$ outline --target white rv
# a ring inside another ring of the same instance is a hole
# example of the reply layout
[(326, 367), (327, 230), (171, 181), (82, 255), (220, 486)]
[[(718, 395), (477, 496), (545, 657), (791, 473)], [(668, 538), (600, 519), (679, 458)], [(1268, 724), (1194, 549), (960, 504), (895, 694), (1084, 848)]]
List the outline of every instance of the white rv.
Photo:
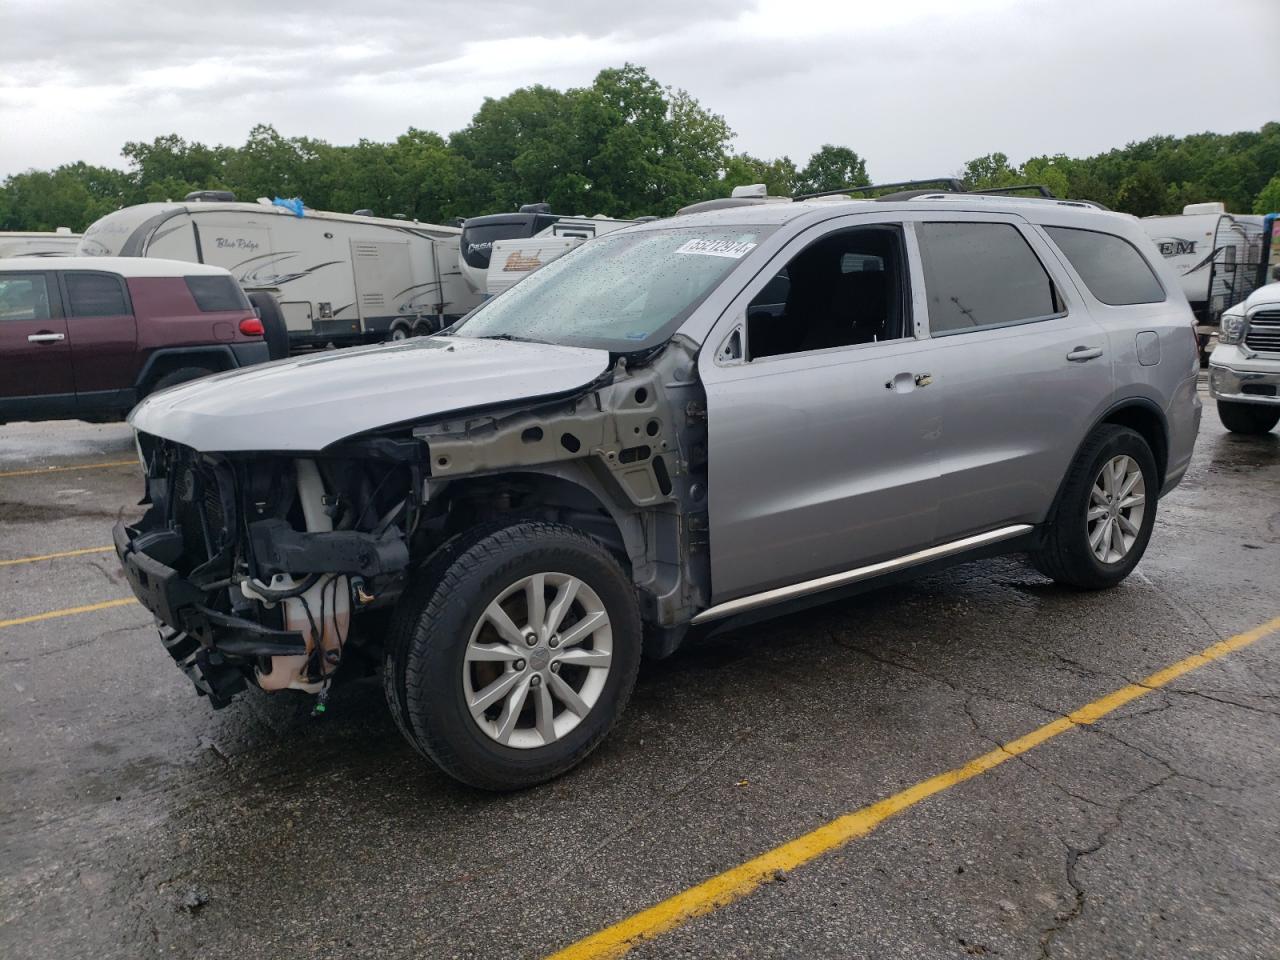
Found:
[(400, 338), (441, 329), (479, 303), (482, 298), (468, 286), (461, 272), (457, 227), (357, 214), (349, 215), (280, 205), (264, 198), (255, 203), (236, 202), (228, 192), (207, 191), (189, 195), (183, 203), (150, 203), (124, 208), (98, 220), (86, 230), (78, 251), (83, 255), (149, 256), (213, 264), (230, 270), (248, 292), (268, 292), (278, 301), (293, 347), (345, 345)]
[(523, 205), (516, 213), (487, 215), (464, 220), (459, 241), (462, 271), (471, 289), (481, 296), (492, 296), (508, 288), (532, 271), (594, 237), (639, 221), (597, 217), (554, 215), (546, 203)]
[(1195, 314), (1203, 348), (1207, 346), (1209, 336), (1217, 330), (1223, 312), (1246, 298), (1256, 289), (1264, 260), (1264, 217), (1227, 214), (1223, 203), (1188, 204), (1180, 215), (1147, 217), (1140, 221), (1167, 263), (1179, 277), (1182, 288)]
[(0, 258), (36, 256), (40, 257), (67, 256), (76, 254), (81, 235), (73, 233), (68, 227), (58, 227), (54, 232), (0, 232)]

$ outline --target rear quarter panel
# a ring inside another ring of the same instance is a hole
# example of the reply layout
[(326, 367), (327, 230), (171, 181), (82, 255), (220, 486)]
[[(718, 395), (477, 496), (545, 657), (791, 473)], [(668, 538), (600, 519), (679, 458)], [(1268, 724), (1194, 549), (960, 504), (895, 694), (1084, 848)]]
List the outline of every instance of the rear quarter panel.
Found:
[(132, 277), (128, 282), (137, 320), (138, 336), (139, 369), (148, 354), (163, 348), (225, 344), (261, 340), (240, 334), (238, 326), (240, 320), (253, 315), (251, 310), (203, 312), (198, 308), (183, 277)]
[[(1109, 217), (1107, 224), (1091, 227), (1076, 222), (1062, 225), (1102, 230), (1126, 238), (1148, 262), (1165, 292), (1164, 302), (1126, 305), (1109, 305), (1099, 300), (1052, 241), (1044, 234), (1063, 269), (1068, 273), (1091, 314), (1106, 332), (1114, 373), (1114, 393), (1103, 407), (1106, 411), (1137, 399), (1154, 405), (1164, 416), (1168, 442), (1165, 491), (1175, 485), (1187, 468), (1199, 426), (1201, 406), (1197, 391), (1199, 352), (1194, 326), (1194, 316), (1177, 277), (1159, 254), (1153, 241), (1137, 223)], [(1152, 350), (1152, 335), (1159, 349)]]

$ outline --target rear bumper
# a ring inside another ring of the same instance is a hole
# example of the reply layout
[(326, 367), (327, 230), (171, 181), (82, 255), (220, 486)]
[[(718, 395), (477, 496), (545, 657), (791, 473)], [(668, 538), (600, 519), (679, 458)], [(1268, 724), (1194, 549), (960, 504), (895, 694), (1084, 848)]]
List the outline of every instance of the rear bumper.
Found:
[(231, 343), (230, 346), (238, 367), (245, 367), (267, 362), (271, 359), (268, 344), (262, 340), (253, 342), (239, 342)]

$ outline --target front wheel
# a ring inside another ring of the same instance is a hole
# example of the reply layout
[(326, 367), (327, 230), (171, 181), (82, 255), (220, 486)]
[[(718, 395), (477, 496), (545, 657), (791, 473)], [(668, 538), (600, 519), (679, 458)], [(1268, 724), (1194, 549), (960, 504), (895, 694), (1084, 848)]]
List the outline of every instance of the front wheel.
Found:
[(1217, 404), (1219, 417), (1224, 427), (1232, 432), (1250, 435), (1266, 434), (1280, 422), (1280, 408), (1267, 405), (1218, 400)]
[(1159, 485), (1155, 459), (1145, 439), (1131, 428), (1105, 423), (1090, 436), (1071, 465), (1053, 516), (1046, 529), (1040, 548), (1032, 554), (1032, 561), (1041, 572), (1060, 583), (1082, 589), (1100, 589), (1115, 586), (1127, 577), (1144, 554), (1154, 524)]
[(521, 789), (548, 780), (575, 766), (599, 744), (621, 714), (633, 688), (640, 658), (641, 632), (634, 588), (618, 561), (594, 539), (564, 525), (530, 521), (484, 531), (451, 544), (445, 563), (429, 565), (399, 617), (405, 625), (386, 653), (387, 691), (390, 704), (412, 742), (450, 775), (470, 785), (493, 790)]

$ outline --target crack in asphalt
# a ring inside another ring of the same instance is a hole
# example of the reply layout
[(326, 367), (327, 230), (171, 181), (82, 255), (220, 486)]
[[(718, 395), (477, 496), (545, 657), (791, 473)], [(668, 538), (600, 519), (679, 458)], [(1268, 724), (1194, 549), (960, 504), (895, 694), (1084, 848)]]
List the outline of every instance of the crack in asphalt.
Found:
[(0, 658), (0, 666), (31, 662), (84, 647), (115, 634), (143, 629), (149, 624), (145, 622), (140, 624), (132, 624), (109, 629), (62, 646), (46, 650), (24, 657)]
[(1029, 769), (1036, 777), (1067, 796), (1093, 806), (1109, 810), (1106, 804), (1074, 792), (1051, 777), (1041, 768), (1032, 763), (1024, 753), (1014, 753), (1008, 750), (1006, 744), (984, 732), (971, 707), (973, 698), (969, 697), (963, 704), (963, 709), (977, 735)]
[[(1280, 710), (1272, 710), (1215, 695), (1199, 689), (1174, 687), (1166, 687), (1167, 692), (1183, 696), (1193, 696), (1221, 704), (1276, 717), (1280, 717)], [(1274, 699), (1269, 696), (1264, 699)], [(1251, 693), (1246, 696), (1253, 696)]]
[(1119, 801), (1114, 808), (1111, 822), (1102, 828), (1093, 844), (1087, 847), (1077, 847), (1064, 840), (1066, 851), (1065, 873), (1067, 882), (1075, 894), (1069, 911), (1057, 915), (1053, 924), (1042, 930), (1039, 942), (1041, 960), (1048, 960), (1051, 954), (1053, 942), (1065, 929), (1084, 914), (1088, 893), (1077, 872), (1081, 859), (1095, 855), (1105, 847), (1115, 830), (1123, 824), (1126, 809), (1144, 796), (1155, 791), (1177, 776), (1176, 772), (1170, 771), (1158, 779), (1145, 785)]

